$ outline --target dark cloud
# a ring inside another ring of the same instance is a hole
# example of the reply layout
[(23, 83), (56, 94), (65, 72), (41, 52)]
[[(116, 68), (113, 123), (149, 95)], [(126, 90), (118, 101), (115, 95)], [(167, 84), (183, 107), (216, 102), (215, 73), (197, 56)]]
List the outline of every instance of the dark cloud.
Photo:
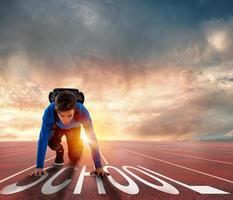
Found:
[[(78, 68), (80, 60), (96, 59), (104, 62), (109, 61), (123, 64), (143, 63), (149, 60), (156, 60), (163, 63), (173, 62), (177, 62), (177, 57), (169, 57), (173, 52), (177, 52), (179, 57), (184, 52), (198, 44), (200, 48), (196, 54), (200, 55), (204, 51), (203, 46), (206, 42), (203, 33), (199, 26), (203, 20), (207, 20), (210, 18), (220, 17), (212, 11), (218, 8), (218, 12), (224, 9), (226, 16), (231, 13), (230, 7), (224, 7), (222, 2), (210, 3), (208, 2), (200, 6), (199, 1), (180, 1), (176, 2), (168, 1), (161, 2), (147, 1), (94, 1), (73, 1), (53, 0), (48, 3), (47, 1), (16, 1), (2, 1), (0, 13), (1, 19), (0, 28), (0, 38), (1, 46), (0, 53), (1, 57), (9, 57), (13, 54), (19, 52), (25, 52), (26, 56), (37, 63), (45, 63), (45, 68), (56, 67), (57, 70), (61, 69), (70, 69), (75, 62)], [(177, 63), (186, 63), (189, 61), (182, 60)]]
[(225, 77), (217, 79), (221, 82), (225, 83), (226, 82), (233, 82), (233, 76), (232, 78), (230, 77)]

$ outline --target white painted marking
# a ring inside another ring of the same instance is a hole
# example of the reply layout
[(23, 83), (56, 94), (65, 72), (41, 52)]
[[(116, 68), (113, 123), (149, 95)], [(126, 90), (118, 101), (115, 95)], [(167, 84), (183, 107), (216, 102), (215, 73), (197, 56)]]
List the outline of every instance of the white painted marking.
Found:
[(139, 193), (139, 189), (136, 183), (129, 177), (123, 172), (117, 168), (112, 166), (105, 166), (102, 168), (108, 172), (108, 168), (110, 168), (114, 169), (126, 179), (129, 184), (127, 186), (123, 185), (120, 184), (113, 179), (111, 175), (107, 176), (108, 180), (117, 188), (122, 191), (128, 194), (137, 194)]
[(121, 148), (121, 149), (135, 154), (149, 158), (155, 160), (165, 163), (184, 169), (194, 172), (204, 175), (217, 179), (223, 181), (230, 183), (233, 183), (233, 181), (220, 177), (210, 174), (196, 170), (191, 168), (185, 167), (181, 165), (176, 164), (168, 161), (163, 160), (150, 156), (137, 152), (123, 148)]
[(203, 160), (214, 162), (225, 164), (228, 164), (233, 165), (233, 163), (229, 162), (223, 161), (212, 159), (206, 158), (195, 156), (182, 154), (173, 152), (166, 151), (160, 150), (155, 149), (157, 150), (154, 151), (158, 151), (160, 152), (174, 155), (178, 155), (186, 157), (194, 158), (198, 159)]
[[(81, 194), (82, 187), (83, 185), (85, 175), (86, 176), (91, 176), (90, 173), (91, 172), (86, 172), (86, 166), (83, 166), (82, 170), (81, 171), (76, 185), (74, 190), (73, 194)], [(106, 194), (103, 183), (101, 178), (95, 175), (92, 176), (96, 176), (97, 185), (98, 193), (99, 194)]]
[(220, 190), (216, 188), (209, 186), (205, 186), (199, 185), (201, 186), (189, 186), (189, 190), (190, 189), (197, 192), (197, 193), (204, 194), (231, 194), (222, 190)]
[(97, 184), (98, 194), (106, 194), (103, 183), (102, 179), (98, 176), (95, 175), (96, 177)]
[(181, 182), (168, 177), (153, 171), (148, 169), (141, 166), (137, 166), (147, 171), (156, 175), (164, 178), (170, 181), (172, 181), (182, 186), (192, 190), (198, 193), (203, 194), (230, 194), (230, 193), (214, 188), (210, 186), (193, 186), (185, 184)]
[[(32, 165), (34, 166), (29, 167), (14, 174), (5, 178), (0, 180), (0, 183), (2, 183), (16, 176), (29, 170), (35, 167), (36, 167), (36, 165)], [(45, 160), (44, 162), (46, 162), (56, 157), (54, 156), (53, 156), (50, 158)]]
[(71, 179), (67, 179), (62, 183), (56, 186), (53, 186), (52, 183), (62, 172), (70, 168), (73, 168), (73, 166), (68, 166), (70, 167), (66, 167), (62, 169), (55, 174), (48, 180), (46, 182), (43, 186), (41, 190), (43, 194), (50, 195), (48, 194), (53, 194), (61, 190), (67, 186), (71, 181)]
[[(93, 174), (92, 176), (95, 176), (96, 178), (98, 193), (99, 194), (106, 194), (103, 183), (102, 179), (98, 176)], [(95, 171), (95, 166), (93, 163), (93, 168)]]
[[(47, 174), (43, 175), (37, 180), (29, 184), (22, 186), (17, 186), (17, 182), (9, 185), (3, 188), (0, 192), (0, 194), (4, 194), (5, 195), (17, 193), (23, 191), (36, 185), (41, 182), (45, 179), (46, 179), (49, 174), (50, 173), (45, 173)], [(52, 166), (48, 167), (45, 169), (53, 168), (51, 167)]]
[[(134, 167), (128, 166), (122, 166), (122, 167), (124, 170), (135, 178), (137, 179), (146, 185), (148, 185), (148, 186), (163, 192), (170, 194), (175, 194), (175, 195), (179, 194), (179, 192), (175, 187), (161, 179), (150, 174), (144, 171)], [(130, 168), (136, 170), (156, 180), (162, 184), (163, 185), (156, 185), (143, 179), (135, 174), (128, 169)]]
[(81, 194), (82, 187), (85, 175), (86, 176), (90, 176), (90, 172), (85, 172), (86, 170), (86, 166), (83, 166), (83, 167), (80, 173), (79, 178), (75, 187), (73, 194)]
[[(105, 188), (104, 187), (103, 182), (101, 178), (99, 176), (95, 175), (97, 184), (98, 194), (106, 194)], [(101, 156), (105, 163), (106, 164), (108, 165), (109, 163), (108, 162), (100, 150), (99, 151)], [(94, 171), (95, 169), (95, 165), (93, 165)]]

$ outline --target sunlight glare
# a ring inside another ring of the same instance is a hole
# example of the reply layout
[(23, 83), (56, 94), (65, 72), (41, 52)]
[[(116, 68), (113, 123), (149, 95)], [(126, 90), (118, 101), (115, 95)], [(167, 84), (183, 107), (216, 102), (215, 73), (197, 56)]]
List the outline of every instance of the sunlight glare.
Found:
[(88, 144), (89, 142), (89, 140), (85, 133), (84, 129), (82, 127), (81, 129), (81, 136), (80, 136), (84, 144)]

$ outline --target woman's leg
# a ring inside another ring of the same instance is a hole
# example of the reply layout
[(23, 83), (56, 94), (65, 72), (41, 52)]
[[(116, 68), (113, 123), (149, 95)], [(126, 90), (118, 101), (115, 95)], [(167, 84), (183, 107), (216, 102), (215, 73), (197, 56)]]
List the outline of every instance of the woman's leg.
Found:
[(75, 128), (73, 128), (68, 131), (65, 133), (67, 141), (68, 149), (68, 155), (71, 162), (75, 163), (80, 159), (82, 152), (83, 148), (83, 144), (81, 138), (80, 139), (80, 134), (81, 128), (79, 127)]
[(61, 144), (61, 139), (63, 135), (63, 133), (60, 129), (55, 126), (52, 127), (54, 128), (52, 128), (50, 133), (51, 135), (48, 142), (48, 146), (53, 150), (56, 151), (56, 156), (54, 164), (57, 165), (62, 165), (64, 164), (64, 160), (63, 158), (64, 154), (64, 150), (62, 145)]

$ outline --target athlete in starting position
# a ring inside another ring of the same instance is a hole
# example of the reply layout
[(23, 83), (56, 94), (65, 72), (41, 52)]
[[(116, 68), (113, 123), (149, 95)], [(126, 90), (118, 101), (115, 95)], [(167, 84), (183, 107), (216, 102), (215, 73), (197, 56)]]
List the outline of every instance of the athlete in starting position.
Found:
[(82, 153), (83, 148), (83, 144), (80, 138), (80, 124), (84, 127), (85, 131), (89, 138), (89, 144), (91, 148), (92, 157), (94, 162), (95, 168), (90, 174), (95, 174), (99, 176), (105, 176), (109, 174), (103, 170), (101, 163), (100, 155), (97, 142), (92, 123), (89, 113), (82, 103), (76, 102), (76, 96), (71, 92), (66, 90), (58, 93), (55, 99), (55, 102), (53, 102), (45, 109), (44, 114), (42, 120), (42, 126), (40, 132), (38, 143), (37, 156), (36, 168), (31, 174), (31, 176), (40, 176), (46, 173), (44, 169), (44, 162), (47, 146), (48, 145), (52, 150), (56, 151), (56, 156), (54, 164), (56, 166), (62, 166), (64, 163), (63, 155), (64, 157), (64, 149), (61, 143), (61, 139), (64, 134), (66, 137), (68, 149), (68, 156), (71, 162), (75, 164), (79, 159)]

